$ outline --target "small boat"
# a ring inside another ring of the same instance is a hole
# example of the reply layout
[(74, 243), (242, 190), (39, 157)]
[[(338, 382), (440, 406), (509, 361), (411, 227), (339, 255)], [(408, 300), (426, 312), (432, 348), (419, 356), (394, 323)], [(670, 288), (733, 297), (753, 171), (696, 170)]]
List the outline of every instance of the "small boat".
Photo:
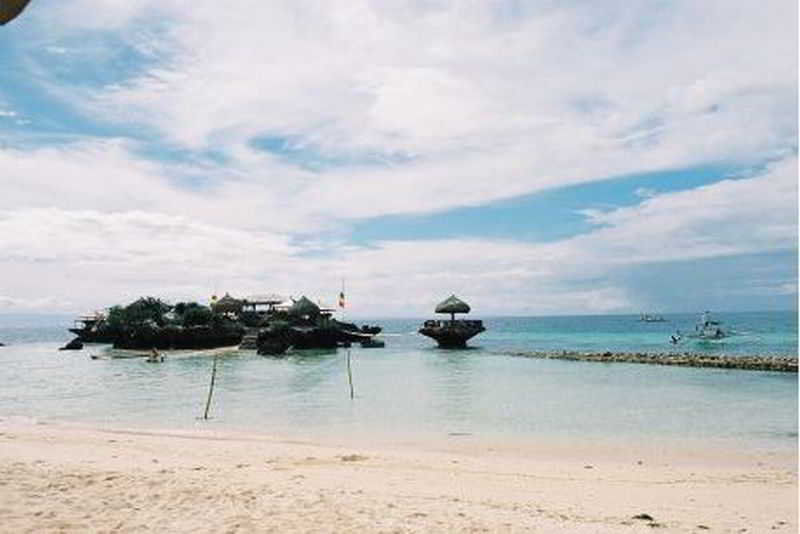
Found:
[(381, 348), (385, 347), (385, 341), (372, 338), (368, 338), (370, 339), (365, 339), (360, 342), (361, 348)]
[(666, 322), (662, 315), (657, 315), (642, 313), (639, 319), (640, 322)]
[(426, 320), (418, 332), (437, 341), (440, 348), (465, 348), (467, 340), (486, 330), (481, 320), (455, 320), (455, 313), (469, 313), (470, 309), (469, 305), (456, 297), (453, 295), (436, 306), (435, 312), (450, 314), (451, 320)]
[(676, 344), (685, 339), (693, 339), (699, 341), (716, 341), (728, 337), (731, 331), (726, 331), (720, 320), (713, 319), (709, 311), (705, 311), (701, 316), (698, 322), (695, 324), (694, 331), (686, 333), (682, 333), (679, 329), (670, 339), (671, 343)]

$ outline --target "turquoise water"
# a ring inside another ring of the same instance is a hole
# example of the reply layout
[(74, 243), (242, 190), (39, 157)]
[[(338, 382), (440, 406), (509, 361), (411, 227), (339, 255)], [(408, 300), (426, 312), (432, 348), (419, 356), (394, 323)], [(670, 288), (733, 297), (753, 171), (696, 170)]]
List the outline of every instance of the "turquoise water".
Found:
[[(220, 359), (211, 421), (200, 424), (213, 359), (207, 353), (187, 351), (170, 354), (164, 364), (148, 364), (142, 359), (112, 359), (122, 354), (98, 344), (77, 352), (58, 352), (56, 348), (70, 338), (62, 326), (0, 327), (0, 339), (9, 345), (0, 349), (0, 416), (19, 416), (120, 425), (177, 428), (205, 426), (263, 432), (318, 435), (446, 436), (596, 438), (733, 440), (740, 443), (779, 448), (796, 447), (798, 383), (796, 374), (714, 369), (679, 368), (630, 364), (603, 364), (519, 358), (506, 353), (521, 350), (610, 350), (665, 351), (672, 347), (663, 339), (684, 321), (691, 327), (695, 317), (674, 316), (669, 323), (639, 323), (634, 316), (602, 316), (594, 317), (502, 318), (485, 320), (489, 330), (474, 340), (471, 351), (437, 350), (430, 340), (414, 333), (421, 320), (377, 320), (385, 328), (386, 349), (351, 348), (356, 399), (349, 399), (345, 351), (309, 351), (281, 359), (265, 358), (248, 351), (225, 351)], [(720, 344), (691, 348), (710, 352), (797, 355), (797, 321), (794, 313), (719, 315), (741, 333)]]
[(488, 319), (487, 325), (491, 333), (478, 344), (487, 349), (506, 350), (558, 350), (652, 352), (688, 351), (712, 354), (745, 355), (779, 355), (798, 356), (798, 320), (796, 312), (740, 312), (736, 313), (714, 313), (713, 318), (720, 320), (726, 330), (731, 332), (731, 336), (718, 341), (700, 343), (689, 341), (674, 346), (669, 343), (670, 335), (679, 330), (685, 333), (693, 330), (700, 314), (663, 314), (664, 322), (640, 322), (638, 316), (626, 315), (540, 317), (536, 318), (519, 317)]

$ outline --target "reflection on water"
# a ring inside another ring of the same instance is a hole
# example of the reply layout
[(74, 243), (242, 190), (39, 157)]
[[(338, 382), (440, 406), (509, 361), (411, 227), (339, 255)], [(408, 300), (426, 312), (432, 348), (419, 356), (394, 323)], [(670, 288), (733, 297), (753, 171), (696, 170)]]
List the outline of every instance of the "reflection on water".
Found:
[(432, 357), (425, 360), (426, 367), (428, 367), (432, 382), (430, 389), (439, 393), (431, 398), (429, 409), (437, 419), (448, 422), (451, 427), (461, 430), (469, 427), (470, 415), (475, 407), (472, 401), (476, 396), (476, 390), (473, 377), (474, 367), (471, 355), (474, 351), (464, 351), (441, 349), (432, 349), (431, 353)]

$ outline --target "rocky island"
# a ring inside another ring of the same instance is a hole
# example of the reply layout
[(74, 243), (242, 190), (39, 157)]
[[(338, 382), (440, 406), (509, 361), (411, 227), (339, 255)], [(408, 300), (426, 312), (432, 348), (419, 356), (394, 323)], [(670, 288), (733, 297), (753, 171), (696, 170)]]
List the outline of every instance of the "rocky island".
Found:
[(288, 305), (281, 305), (282, 298), (237, 299), (227, 294), (220, 299), (212, 299), (211, 307), (192, 302), (180, 302), (173, 305), (153, 297), (143, 297), (125, 306), (114, 306), (106, 312), (80, 317), (71, 331), (78, 337), (70, 343), (111, 343), (117, 349), (205, 349), (232, 346), (257, 350), (259, 354), (275, 355), (284, 354), (289, 348), (302, 349), (331, 348), (359, 341), (366, 346), (380, 346), (372, 338), (382, 330), (376, 326), (362, 326), (338, 321), (332, 317), (332, 310), (323, 309), (304, 296)]
[(470, 312), (470, 306), (454, 295), (452, 295), (436, 306), (435, 313), (450, 314), (450, 320), (426, 320), (418, 332), (437, 341), (440, 348), (466, 348), (466, 342), (473, 337), (486, 330), (481, 320), (455, 320), (455, 314), (465, 314)]

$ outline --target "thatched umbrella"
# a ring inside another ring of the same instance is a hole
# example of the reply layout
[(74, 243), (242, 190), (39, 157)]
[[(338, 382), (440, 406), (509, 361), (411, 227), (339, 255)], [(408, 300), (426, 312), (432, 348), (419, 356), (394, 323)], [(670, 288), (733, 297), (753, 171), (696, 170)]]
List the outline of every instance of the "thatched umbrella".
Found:
[(466, 303), (458, 298), (454, 295), (452, 295), (437, 305), (435, 309), (435, 313), (449, 313), (451, 316), (451, 320), (455, 320), (455, 313), (470, 313), (470, 306)]
[(236, 313), (241, 313), (243, 304), (242, 301), (234, 298), (227, 293), (222, 298), (212, 305), (214, 313), (227, 313), (231, 312)]
[(22, 12), (29, 2), (31, 0), (0, 0), (0, 25), (4, 25), (14, 19)]
[(290, 314), (301, 316), (306, 315), (312, 317), (319, 315), (320, 311), (320, 307), (303, 295), (299, 300), (295, 301), (289, 310)]

